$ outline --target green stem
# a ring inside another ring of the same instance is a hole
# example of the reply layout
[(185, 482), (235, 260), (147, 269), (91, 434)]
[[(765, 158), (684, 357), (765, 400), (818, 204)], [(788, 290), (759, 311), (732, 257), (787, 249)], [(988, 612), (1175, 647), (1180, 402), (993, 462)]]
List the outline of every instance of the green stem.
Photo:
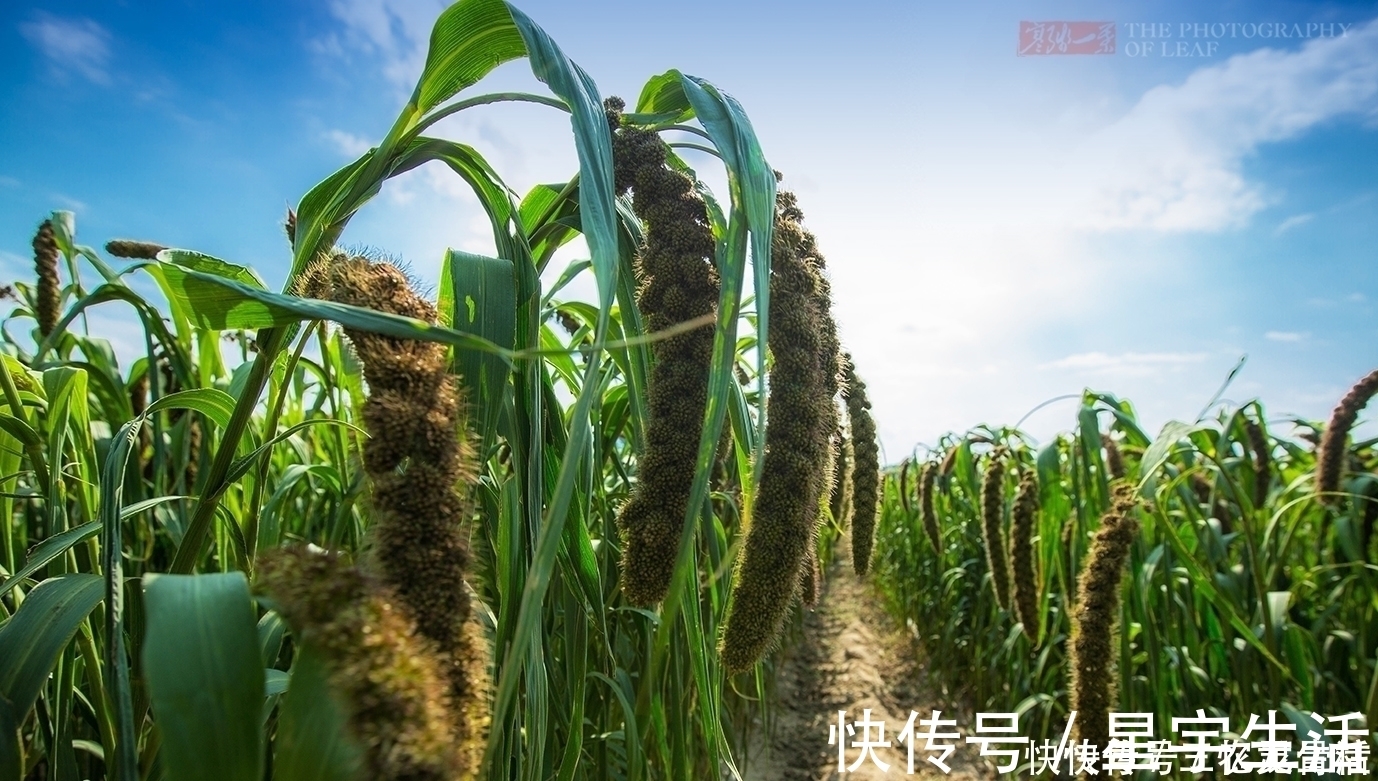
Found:
[(189, 574), (199, 559), (219, 502), (228, 486), (226, 478), (235, 458), (239, 442), (245, 433), (257, 402), (267, 382), (275, 358), (291, 333), (287, 330), (278, 328), (262, 329), (257, 338), (260, 351), (251, 367), (242, 393), (227, 426), (210, 468), (204, 488), (191, 521), (169, 569), (173, 574)]
[[(263, 496), (271, 462), (271, 452), (264, 454), (256, 478), (246, 520), (245, 541), (247, 552), (246, 566), (251, 573), (256, 552), (258, 532)], [(291, 385), (291, 376), (315, 327), (314, 322), (304, 330), (296, 348), (285, 365), (283, 376), (273, 403), (269, 408), (267, 418), (262, 436), (264, 442), (269, 442), (275, 436), (281, 411), (286, 399), (287, 392)]]

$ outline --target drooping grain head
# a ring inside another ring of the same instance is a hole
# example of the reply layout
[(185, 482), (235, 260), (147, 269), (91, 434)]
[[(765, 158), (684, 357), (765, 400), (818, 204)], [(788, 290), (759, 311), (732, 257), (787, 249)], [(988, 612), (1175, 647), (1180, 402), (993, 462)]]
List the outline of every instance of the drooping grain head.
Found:
[(865, 575), (868, 571), (874, 540), (874, 532), (879, 505), (878, 496), (880, 487), (879, 448), (876, 426), (870, 410), (871, 404), (866, 392), (866, 385), (857, 375), (850, 355), (844, 355), (842, 361), (844, 382), (842, 391), (851, 427), (855, 462), (853, 473), (852, 547), (854, 570), (858, 575)]
[(1033, 539), (1039, 505), (1039, 488), (1035, 472), (1029, 469), (1021, 480), (1012, 510), (1010, 532), (1010, 563), (1013, 590), (1012, 594), (1014, 606), (1025, 635), (1037, 642), (1039, 631), (1038, 609), (1038, 587), (1034, 567), (1034, 552)]
[(836, 353), (820, 323), (831, 320), (831, 304), (821, 274), (822, 262), (812, 238), (801, 225), (802, 215), (791, 193), (779, 193), (771, 258), (770, 292), (773, 303), (767, 341), (773, 359), (767, 404), (765, 453), (759, 490), (751, 511), (751, 523), (740, 554), (719, 652), (729, 672), (746, 671), (775, 645), (801, 585), (805, 603), (815, 599), (820, 586), (815, 547), (816, 532), (831, 474), (832, 438), (839, 424), (833, 395)]
[(1132, 489), (1118, 485), (1111, 510), (1106, 513), (1089, 551), (1078, 582), (1078, 598), (1072, 612), (1072, 634), (1069, 642), (1070, 708), (1077, 711), (1077, 742), (1088, 741), (1104, 750), (1109, 741), (1109, 715), (1116, 703), (1115, 669), (1116, 645), (1114, 641), (1121, 579), (1140, 524), (1134, 516), (1137, 511)]
[(934, 497), (934, 490), (939, 468), (938, 462), (930, 461), (924, 465), (920, 480), (920, 506), (923, 525), (935, 552), (940, 555), (942, 551), (941, 535), (935, 510)]
[[(469, 557), (463, 525), (471, 509), (465, 492), (476, 479), (477, 465), (464, 425), (463, 402), (457, 381), (448, 371), (445, 348), (435, 343), (396, 338), (348, 328), (344, 330), (361, 362), (370, 391), (363, 407), (364, 425), (370, 435), (364, 446), (363, 463), (372, 484), (373, 552), (385, 583), (400, 597), (420, 634), (433, 644), (440, 655), (454, 709), (464, 713), (477, 707), (488, 680), (475, 674), (474, 658), (485, 653), (467, 633), (471, 601), (463, 579)], [(391, 263), (335, 253), (311, 265), (299, 285), (300, 294), (435, 322), (436, 308), (417, 294), (407, 276)]]
[(852, 444), (845, 427), (840, 426), (834, 436), (835, 466), (829, 501), (830, 512), (834, 521), (840, 525), (844, 524), (850, 519), (852, 494), (854, 457)]
[(1356, 421), (1359, 413), (1378, 390), (1378, 370), (1374, 370), (1356, 383), (1337, 405), (1323, 434), (1317, 453), (1317, 463), (1316, 492), (1323, 502), (1332, 503), (1336, 501), (1344, 466), (1348, 433)]
[(1003, 450), (997, 449), (991, 454), (983, 480), (981, 509), (983, 541), (986, 549), (988, 566), (997, 603), (1001, 609), (1009, 609), (1009, 568), (1003, 531), (1004, 501), (1004, 475)]
[(1115, 480), (1123, 479), (1126, 475), (1122, 454), (1115, 440), (1109, 434), (1102, 434), (1101, 438), (1105, 453), (1106, 470), (1110, 479)]
[[(670, 585), (686, 515), (706, 405), (714, 332), (711, 327), (701, 327), (652, 344), (654, 361), (648, 380), (648, 412), (644, 452), (639, 454), (637, 482), (617, 518), (623, 544), (622, 585), (626, 598), (635, 605), (651, 605), (663, 599)], [(637, 303), (649, 331), (659, 331), (715, 312), (720, 284), (713, 262), (715, 245), (705, 205), (689, 176), (668, 166), (668, 148), (657, 133), (621, 123), (622, 100), (610, 97), (604, 104), (613, 136), (614, 184), (618, 193), (632, 192), (633, 210), (646, 226), (645, 242), (636, 255)]]
[(273, 597), (293, 631), (298, 643), (318, 649), (327, 665), (331, 687), (338, 693), (347, 713), (350, 732), (362, 749), (369, 778), (403, 781), (448, 781), (475, 777), (478, 765), (472, 763), (474, 736), (454, 734), (455, 719), (442, 670), (445, 663), (432, 644), (416, 631), (402, 602), (384, 584), (333, 554), (295, 547), (270, 551), (260, 557), (257, 578), (259, 587)]
[(900, 472), (898, 476), (898, 491), (902, 508), (907, 516), (911, 511), (910, 500), (907, 487), (908, 481), (908, 476), (911, 464), (911, 459), (905, 459), (902, 463)]
[(37, 280), (35, 307), (35, 315), (40, 335), (46, 338), (56, 327), (60, 319), (61, 297), (61, 283), (59, 275), (59, 250), (51, 220), (45, 220), (38, 229), (32, 242)]

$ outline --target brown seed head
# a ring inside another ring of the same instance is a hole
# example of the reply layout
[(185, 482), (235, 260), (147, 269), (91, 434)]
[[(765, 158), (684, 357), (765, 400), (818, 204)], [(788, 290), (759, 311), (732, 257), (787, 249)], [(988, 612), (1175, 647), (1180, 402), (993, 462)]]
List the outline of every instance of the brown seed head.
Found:
[(1336, 500), (1335, 493), (1339, 491), (1345, 458), (1347, 435), (1357, 419), (1359, 413), (1378, 390), (1378, 370), (1374, 370), (1355, 384), (1339, 403), (1333, 412), (1329, 423), (1326, 427), (1317, 451), (1317, 469), (1316, 490), (1323, 502), (1332, 503)]
[(765, 448), (760, 485), (752, 510), (752, 519), (739, 559), (720, 649), (725, 667), (733, 673), (748, 669), (776, 644), (801, 582), (805, 604), (816, 597), (819, 586), (815, 542), (823, 498), (831, 482), (832, 438), (839, 424), (835, 403), (836, 349), (820, 323), (831, 322), (831, 304), (821, 272), (822, 263), (811, 237), (798, 221), (803, 218), (791, 193), (778, 195), (771, 263), (770, 293), (773, 303), (767, 343), (773, 359), (770, 377)]
[(40, 335), (46, 338), (56, 327), (60, 319), (61, 299), (61, 283), (59, 275), (59, 251), (51, 221), (46, 219), (40, 226), (32, 242), (37, 280), (35, 314)]
[(928, 537), (933, 546), (935, 553), (941, 555), (942, 550), (940, 529), (938, 523), (934, 506), (934, 489), (939, 467), (938, 462), (930, 461), (925, 464), (920, 479), (920, 505), (923, 524)]
[(1115, 480), (1124, 478), (1126, 473), (1122, 455), (1114, 439), (1107, 434), (1102, 434), (1102, 442), (1105, 452), (1106, 459), (1105, 463), (1109, 478)]
[[(651, 605), (664, 598), (672, 577), (688, 505), (706, 405), (714, 329), (702, 327), (653, 343), (653, 363), (648, 381), (648, 413), (644, 452), (639, 455), (638, 480), (617, 519), (623, 545), (622, 584), (625, 597), (635, 605)], [(720, 284), (713, 263), (715, 246), (705, 204), (687, 175), (668, 166), (668, 147), (655, 132), (621, 124), (622, 100), (609, 97), (604, 105), (613, 136), (614, 182), (618, 194), (632, 190), (633, 211), (646, 224), (646, 237), (636, 259), (637, 301), (648, 331), (656, 332), (715, 312)]]
[(158, 252), (168, 248), (160, 244), (130, 240), (118, 239), (109, 241), (105, 246), (107, 253), (115, 257), (130, 259), (156, 260)]
[(347, 712), (350, 731), (363, 750), (369, 777), (391, 781), (448, 781), (474, 777), (478, 765), (465, 763), (466, 755), (460, 748), (472, 739), (459, 740), (452, 727), (456, 722), (442, 672), (444, 663), (431, 642), (415, 631), (404, 606), (386, 586), (334, 555), (298, 547), (268, 551), (260, 559), (257, 584), (275, 599), (299, 642), (317, 649), (325, 659), (331, 685), (339, 694)]

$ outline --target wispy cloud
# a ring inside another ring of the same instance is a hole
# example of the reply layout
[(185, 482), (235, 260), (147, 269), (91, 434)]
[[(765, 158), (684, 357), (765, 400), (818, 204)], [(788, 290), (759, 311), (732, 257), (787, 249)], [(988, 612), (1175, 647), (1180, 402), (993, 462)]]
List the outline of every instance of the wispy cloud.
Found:
[(88, 210), (88, 203), (61, 193), (52, 193), (51, 198), (57, 203), (69, 210), (80, 213)]
[(1178, 370), (1205, 361), (1208, 356), (1204, 353), (1189, 353), (1173, 352), (1151, 353), (1127, 352), (1116, 354), (1101, 352), (1087, 352), (1075, 354), (1044, 364), (1039, 368), (1070, 370), (1100, 374), (1114, 374), (1132, 376), (1143, 376), (1160, 372)]
[(361, 50), (380, 59), (384, 76), (400, 88), (409, 89), (421, 72), (432, 26), (436, 18), (448, 4), (442, 0), (332, 0), (329, 6), (330, 13), (343, 24), (343, 28), (313, 42), (313, 48), (319, 53), (342, 56)]
[(37, 10), (29, 20), (19, 25), (20, 32), (47, 59), (49, 66), (57, 77), (64, 78), (70, 74), (76, 74), (94, 83), (105, 85), (111, 81), (108, 69), (111, 36), (108, 30), (89, 18), (63, 18)]
[(1291, 216), (1282, 221), (1275, 229), (1273, 233), (1274, 237), (1279, 236), (1293, 229), (1306, 224), (1313, 220), (1315, 215), (1312, 213), (1304, 213)]
[(1274, 331), (1269, 331), (1264, 334), (1265, 339), (1272, 341), (1286, 343), (1297, 343), (1302, 341), (1309, 335), (1305, 333), (1288, 331)]
[(1200, 69), (1179, 85), (1158, 87), (1147, 92), (1133, 109), (1097, 137), (1092, 161), (1107, 166), (1108, 175), (1096, 194), (1093, 226), (1156, 228), (1162, 230), (1215, 230), (1240, 225), (1270, 202), (1272, 196), (1259, 185), (1245, 179), (1242, 162), (1261, 145), (1294, 138), (1324, 122), (1347, 114), (1373, 118), (1378, 90), (1378, 23), (1371, 22), (1340, 38), (1313, 40), (1297, 51), (1264, 49), (1231, 58), (1219, 66)]
[(325, 139), (330, 142), (341, 155), (347, 158), (357, 158), (373, 147), (373, 143), (361, 137), (339, 129), (332, 129), (323, 134)]
[[(978, 144), (989, 163), (976, 169), (964, 158), (928, 160), (924, 171), (942, 179), (942, 194), (931, 207), (961, 222), (973, 211), (1000, 214), (1003, 222), (1093, 232), (1146, 229), (1159, 232), (1218, 231), (1243, 226), (1258, 212), (1281, 201), (1281, 193), (1245, 173), (1245, 162), (1269, 144), (1296, 139), (1326, 123), (1349, 117), (1369, 123), (1378, 117), (1378, 21), (1353, 26), (1345, 37), (1311, 40), (1297, 50), (1263, 48), (1196, 69), (1180, 83), (1161, 84), (1141, 94), (1124, 110), (1041, 133), (998, 126), (970, 131), (971, 139), (942, 139), (955, 145)], [(1300, 216), (1279, 230), (1294, 229), (1305, 222)]]

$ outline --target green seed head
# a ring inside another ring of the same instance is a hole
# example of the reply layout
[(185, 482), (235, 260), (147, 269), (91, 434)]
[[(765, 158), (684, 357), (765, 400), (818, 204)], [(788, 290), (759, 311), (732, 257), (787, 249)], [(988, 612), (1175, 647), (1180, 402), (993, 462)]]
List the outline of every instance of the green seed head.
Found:
[(853, 445), (844, 427), (839, 426), (834, 436), (835, 465), (829, 500), (829, 507), (833, 520), (839, 524), (845, 524), (850, 517), (852, 494), (852, 470), (854, 463)]
[(1078, 599), (1072, 611), (1072, 633), (1069, 643), (1069, 662), (1071, 673), (1071, 709), (1077, 711), (1077, 743), (1086, 740), (1104, 750), (1109, 740), (1108, 718), (1116, 702), (1115, 671), (1115, 622), (1118, 609), (1121, 578), (1140, 525), (1134, 516), (1136, 504), (1131, 487), (1121, 485), (1116, 487), (1112, 508), (1103, 518), (1087, 556), (1078, 584)]
[(1034, 568), (1033, 532), (1036, 525), (1036, 516), (1039, 509), (1039, 489), (1035, 473), (1030, 469), (1021, 481), (1012, 511), (1010, 534), (1010, 558), (1013, 592), (1013, 601), (1024, 632), (1031, 640), (1037, 641), (1039, 628), (1037, 611), (1038, 589)]
[(844, 355), (842, 363), (845, 383), (842, 390), (851, 427), (855, 462), (853, 469), (853, 510), (851, 519), (853, 563), (857, 575), (865, 575), (869, 568), (877, 513), (879, 508), (878, 498), (880, 485), (879, 448), (876, 426), (870, 411), (871, 405), (866, 393), (866, 384), (855, 374), (855, 367), (850, 355)]
[(1004, 480), (1003, 449), (998, 449), (992, 452), (982, 485), (982, 529), (988, 564), (997, 603), (1003, 609), (1009, 609), (1009, 571), (1003, 532), (1004, 498)]

